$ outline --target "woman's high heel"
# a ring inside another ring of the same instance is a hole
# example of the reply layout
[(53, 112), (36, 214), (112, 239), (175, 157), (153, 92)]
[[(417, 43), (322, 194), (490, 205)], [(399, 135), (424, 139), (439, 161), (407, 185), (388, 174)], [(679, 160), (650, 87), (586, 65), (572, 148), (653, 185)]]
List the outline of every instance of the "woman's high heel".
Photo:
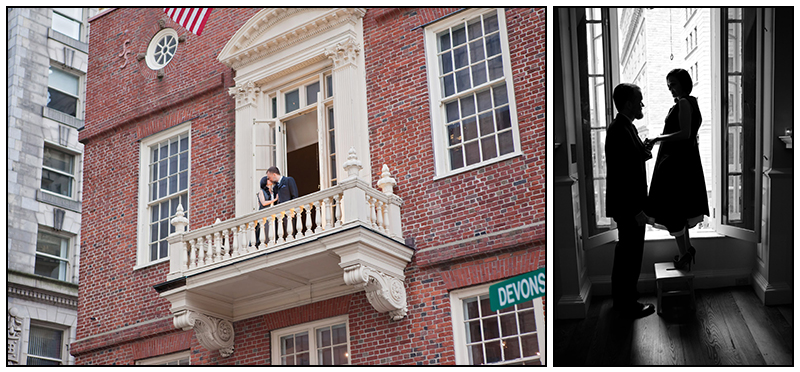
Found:
[(690, 246), (686, 253), (681, 256), (674, 256), (673, 262), (676, 269), (680, 270), (684, 270), (691, 271), (691, 264), (694, 264), (695, 262), (696, 249), (694, 247)]

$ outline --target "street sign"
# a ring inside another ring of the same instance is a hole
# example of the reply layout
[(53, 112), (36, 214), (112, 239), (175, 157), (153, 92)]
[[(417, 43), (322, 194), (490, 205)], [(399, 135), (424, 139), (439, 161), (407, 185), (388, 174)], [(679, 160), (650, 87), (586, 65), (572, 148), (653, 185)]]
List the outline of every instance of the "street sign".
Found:
[(545, 295), (545, 268), (541, 268), (534, 271), (514, 277), (499, 283), (490, 286), (490, 307), (492, 311), (496, 311)]

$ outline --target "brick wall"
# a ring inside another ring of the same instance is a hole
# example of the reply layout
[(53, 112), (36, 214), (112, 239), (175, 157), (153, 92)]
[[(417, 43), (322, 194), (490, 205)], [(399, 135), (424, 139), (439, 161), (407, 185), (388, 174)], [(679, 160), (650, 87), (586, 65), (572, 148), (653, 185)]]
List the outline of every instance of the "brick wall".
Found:
[[(545, 9), (507, 9), (506, 14), (513, 79), (521, 144), (522, 156), (471, 171), (434, 181), (434, 160), (424, 43), (424, 28), (412, 29), (452, 13), (454, 9), (424, 9), (369, 11), (364, 19), (370, 144), (374, 183), (380, 178), (380, 166), (387, 163), (398, 183), (394, 191), (404, 199), (403, 213), (404, 237), (412, 239), (418, 254), (416, 260), (425, 260), (425, 249), (478, 236), (542, 223), (540, 228), (526, 229), (524, 236), (515, 237), (514, 241), (531, 241), (544, 238), (545, 204), (544, 194), (545, 182)], [(486, 240), (471, 242), (449, 252), (449, 258), (494, 250), (509, 243), (496, 244)]]
[[(422, 30), (413, 28), (451, 13), (455, 9), (369, 9), (364, 19), (364, 28), (371, 163), (375, 183), (385, 162), (399, 182), (396, 192), (405, 199), (402, 211), (405, 236), (411, 238), (418, 252), (405, 272), (409, 316), (396, 322), (375, 311), (363, 292), (235, 322), (235, 352), (229, 359), (201, 347), (191, 331), (191, 364), (269, 364), (271, 330), (345, 313), (349, 314), (352, 364), (454, 364), (449, 291), (518, 275), (545, 266), (544, 230), (545, 138), (544, 116), (545, 10), (511, 9), (506, 11), (522, 156), (433, 182), (433, 153)], [(190, 202), (192, 227), (210, 225), (216, 217), (225, 220), (234, 214), (234, 102), (225, 89), (233, 85), (232, 72), (214, 59), (230, 37), (257, 9), (214, 9), (202, 38), (190, 34), (160, 81), (139, 61), (120, 70), (122, 41), (132, 39), (130, 49), (143, 51), (156, 29), (151, 26), (162, 17), (159, 9), (119, 9), (93, 21), (90, 70), (86, 129), (80, 135), (85, 144), (84, 262), (77, 342), (71, 346), (78, 364), (131, 364), (159, 349), (170, 350), (186, 346), (188, 335), (172, 326), (168, 304), (151, 287), (165, 280), (168, 262), (133, 271), (136, 260), (139, 141), (145, 136), (192, 119)], [(181, 35), (188, 34), (168, 21)]]
[[(233, 101), (225, 88), (233, 85), (232, 71), (217, 61), (215, 57), (235, 31), (258, 9), (213, 10), (206, 27), (215, 30), (200, 37), (190, 34), (168, 19), (166, 24), (188, 38), (180, 44), (176, 56), (166, 69), (164, 79), (158, 80), (144, 62), (131, 57), (125, 68), (120, 68), (124, 61), (119, 55), (126, 40), (131, 40), (127, 46), (134, 54), (145, 51), (151, 38), (158, 30), (157, 21), (166, 17), (160, 9), (118, 9), (96, 19), (92, 24), (90, 60), (87, 87), (87, 106), (86, 127), (79, 135), (85, 146), (85, 174), (83, 211), (88, 223), (84, 226), (82, 244), (82, 281), (79, 292), (80, 306), (78, 317), (77, 343), (73, 345), (73, 353), (89, 347), (96, 340), (80, 341), (84, 338), (169, 316), (169, 302), (159, 297), (151, 286), (163, 282), (168, 270), (168, 262), (134, 271), (137, 260), (138, 189), (140, 141), (145, 137), (192, 119), (189, 202), (192, 215), (191, 226), (210, 225), (215, 218), (226, 219), (234, 215), (234, 130)], [(162, 332), (174, 329), (170, 321), (164, 327), (150, 332)]]

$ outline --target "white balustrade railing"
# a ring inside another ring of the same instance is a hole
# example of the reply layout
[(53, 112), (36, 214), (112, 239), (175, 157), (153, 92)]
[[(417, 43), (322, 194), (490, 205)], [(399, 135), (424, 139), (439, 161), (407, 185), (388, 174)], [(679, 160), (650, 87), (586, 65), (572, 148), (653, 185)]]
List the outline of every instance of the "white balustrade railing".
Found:
[(360, 168), (352, 149), (345, 167), (350, 177), (336, 186), (286, 202), (271, 206), (262, 210), (224, 221), (217, 219), (214, 224), (185, 232), (188, 221), (184, 216), (183, 207), (179, 205), (172, 223), (176, 228), (168, 239), (170, 246), (170, 276), (180, 276), (185, 272), (250, 255), (277, 249), (295, 241), (345, 228), (355, 223), (359, 223), (395, 240), (403, 241), (400, 215), (401, 199), (392, 192), (396, 183), (389, 173), (387, 165), (383, 166), (382, 178), (377, 182), (384, 192), (372, 188), (364, 181), (358, 178), (356, 168)]

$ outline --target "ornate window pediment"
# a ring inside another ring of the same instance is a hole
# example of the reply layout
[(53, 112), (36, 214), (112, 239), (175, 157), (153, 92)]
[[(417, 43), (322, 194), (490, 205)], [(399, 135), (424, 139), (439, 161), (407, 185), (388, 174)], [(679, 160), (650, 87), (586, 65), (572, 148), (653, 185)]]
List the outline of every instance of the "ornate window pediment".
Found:
[(231, 68), (238, 69), (288, 49), (327, 31), (347, 23), (355, 24), (367, 11), (363, 8), (273, 8), (262, 10), (245, 23), (230, 40), (223, 49), (217, 59)]

